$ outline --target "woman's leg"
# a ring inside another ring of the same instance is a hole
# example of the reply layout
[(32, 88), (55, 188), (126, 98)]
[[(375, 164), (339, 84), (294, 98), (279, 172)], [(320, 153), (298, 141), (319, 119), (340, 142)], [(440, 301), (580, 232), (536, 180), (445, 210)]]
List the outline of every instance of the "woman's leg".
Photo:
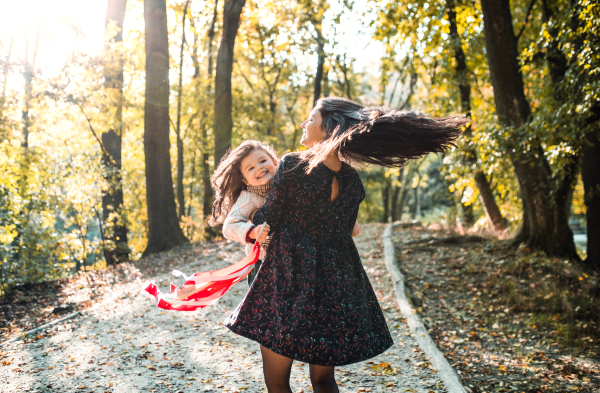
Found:
[(263, 360), (263, 370), (266, 384), (269, 393), (292, 393), (289, 383), (293, 360), (284, 356), (278, 354), (261, 345), (260, 347)]
[(315, 393), (339, 393), (339, 390), (335, 380), (334, 366), (321, 366), (309, 364), (311, 382)]

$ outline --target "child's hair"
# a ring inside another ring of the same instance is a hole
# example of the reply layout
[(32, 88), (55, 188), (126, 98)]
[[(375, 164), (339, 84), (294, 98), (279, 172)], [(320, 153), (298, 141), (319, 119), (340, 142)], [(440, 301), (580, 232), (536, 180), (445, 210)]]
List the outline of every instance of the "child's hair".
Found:
[(228, 150), (221, 160), (212, 177), (212, 182), (215, 192), (215, 199), (212, 208), (212, 214), (208, 224), (214, 226), (220, 224), (224, 221), (233, 205), (239, 197), (242, 191), (246, 189), (247, 187), (244, 181), (244, 177), (240, 169), (241, 161), (253, 151), (259, 149), (265, 152), (273, 161), (277, 166), (278, 160), (277, 152), (267, 143), (254, 140), (246, 140), (234, 149)]
[(402, 167), (411, 159), (433, 152), (442, 152), (451, 146), (455, 146), (454, 142), (462, 134), (462, 129), (469, 121), (463, 116), (454, 116), (442, 118), (431, 118), (416, 111), (395, 108), (379, 107), (367, 107), (348, 99), (337, 97), (329, 97), (318, 100), (317, 104), (322, 120), (322, 129), (325, 133), (323, 140), (310, 149), (301, 153), (304, 162), (308, 163), (306, 171), (309, 172), (330, 155), (337, 151), (341, 159), (352, 164), (370, 164), (387, 167)]

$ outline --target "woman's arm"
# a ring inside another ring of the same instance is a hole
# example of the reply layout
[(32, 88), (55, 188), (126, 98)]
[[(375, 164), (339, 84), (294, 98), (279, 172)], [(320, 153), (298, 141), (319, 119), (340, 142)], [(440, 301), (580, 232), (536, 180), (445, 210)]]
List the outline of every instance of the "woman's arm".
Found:
[(271, 186), (271, 190), (264, 205), (255, 212), (252, 220), (255, 225), (259, 225), (266, 222), (270, 225), (271, 233), (274, 233), (280, 225), (285, 204), (287, 198), (288, 184), (295, 171), (291, 171), (297, 163), (298, 159), (292, 155), (288, 154), (282, 158)]
[(355, 174), (352, 187), (353, 191), (357, 196), (358, 202), (356, 206), (350, 214), (350, 219), (348, 223), (349, 228), (353, 237), (357, 236), (361, 230), (360, 224), (358, 224), (357, 219), (358, 216), (360, 203), (364, 200), (365, 196), (365, 190), (362, 181), (357, 173)]

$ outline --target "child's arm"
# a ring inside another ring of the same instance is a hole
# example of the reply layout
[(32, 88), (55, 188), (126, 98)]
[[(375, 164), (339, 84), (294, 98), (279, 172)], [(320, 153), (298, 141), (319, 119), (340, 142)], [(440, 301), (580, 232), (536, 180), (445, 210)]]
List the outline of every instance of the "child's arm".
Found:
[(254, 232), (255, 226), (249, 222), (250, 218), (258, 208), (251, 197), (250, 193), (246, 192), (242, 192), (236, 202), (232, 207), (228, 215), (223, 224), (223, 234), (227, 239), (241, 243), (245, 245), (252, 241), (250, 240), (256, 237), (256, 233), (253, 237), (249, 237), (250, 233)]

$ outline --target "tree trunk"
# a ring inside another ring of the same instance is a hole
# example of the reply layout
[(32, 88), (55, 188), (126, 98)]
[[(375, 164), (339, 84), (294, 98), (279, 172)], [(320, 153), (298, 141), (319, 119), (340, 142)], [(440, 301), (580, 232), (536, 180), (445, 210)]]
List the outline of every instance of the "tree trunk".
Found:
[(407, 175), (403, 183), (402, 188), (400, 195), (400, 199), (398, 203), (397, 209), (398, 219), (401, 221), (404, 208), (408, 194), (408, 192), (411, 188), (411, 183), (413, 179), (415, 172), (416, 167), (416, 163), (413, 162), (409, 164), (408, 171)]
[(0, 98), (0, 144), (4, 139), (5, 133), (3, 132), (7, 131), (4, 128), (5, 126), (3, 114), (6, 97), (6, 92), (9, 70), (9, 64), (12, 52), (14, 40), (15, 31), (16, 23), (14, 23), (13, 26), (5, 62), (3, 66), (3, 79), (2, 92)]
[(112, 127), (101, 135), (101, 139), (103, 147), (102, 162), (104, 178), (109, 187), (102, 192), (102, 220), (104, 227), (104, 254), (107, 265), (114, 265), (129, 259), (129, 253), (127, 227), (122, 217), (123, 197), (122, 176), (121, 172), (122, 166), (123, 98), (123, 85), (124, 81), (123, 68), (124, 63), (121, 45), (123, 38), (123, 25), (126, 6), (126, 0), (108, 0), (105, 27), (104, 87), (113, 98), (114, 116)]
[(19, 185), (19, 190), (22, 197), (26, 196), (28, 186), (29, 164), (29, 133), (30, 123), (29, 112), (31, 104), (32, 94), (32, 86), (36, 61), (39, 48), (39, 43), (44, 12), (44, 9), (42, 9), (36, 32), (36, 36), (31, 63), (29, 60), (29, 18), (25, 18), (25, 45), (24, 74), (25, 83), (22, 114), (22, 136), (21, 145), (23, 154), (21, 158), (20, 169), (21, 169)]
[(489, 227), (498, 234), (502, 234), (506, 229), (507, 223), (505, 218), (503, 217), (497, 204), (489, 182), (486, 176), (481, 170), (476, 171), (474, 178), (476, 185), (479, 191), (479, 197), (485, 212)]
[(391, 206), (391, 216), (392, 222), (395, 222), (401, 218), (398, 214), (398, 200), (401, 190), (401, 186), (396, 183), (398, 183), (403, 183), (404, 168), (401, 168), (395, 184), (393, 188)]
[(391, 181), (391, 176), (389, 177), (385, 177), (384, 183), (382, 189), (382, 198), (384, 210), (381, 220), (382, 223), (387, 223), (390, 216), (390, 203)]
[(223, 19), (222, 34), (217, 57), (215, 85), (214, 122), (213, 126), (215, 142), (214, 151), (214, 162), (217, 166), (222, 158), (231, 145), (233, 123), (232, 116), (232, 100), (231, 81), (235, 40), (238, 30), (241, 13), (245, 4), (246, 0), (227, 0), (224, 5), (223, 12)]
[[(466, 57), (462, 45), (462, 41), (458, 32), (456, 17), (456, 4), (455, 0), (449, 0), (447, 4), (447, 11), (449, 22), (450, 41), (453, 49), (456, 63), (455, 74), (460, 96), (461, 111), (471, 120), (471, 87), (468, 78), (468, 68), (466, 62)], [(485, 175), (480, 169), (475, 169), (475, 181), (486, 216), (491, 229), (500, 234), (504, 232), (506, 228), (506, 222), (501, 213), (489, 184)], [(477, 153), (474, 147), (469, 140), (469, 145), (465, 150), (464, 159), (468, 165), (477, 167)], [(473, 209), (473, 205), (466, 206), (461, 203), (463, 211), (463, 220), (467, 225), (472, 226), (475, 220)], [(464, 136), (471, 139), (473, 131), (471, 123), (464, 132)]]
[(421, 176), (419, 172), (419, 168), (417, 166), (416, 171), (416, 175), (418, 180), (417, 182), (417, 186), (413, 189), (414, 191), (414, 202), (413, 219), (420, 219), (421, 217), (421, 213), (420, 192), (420, 184)]
[(178, 210), (178, 218), (181, 222), (182, 217), (185, 216), (185, 202), (183, 185), (184, 167), (184, 149), (183, 140), (181, 134), (181, 112), (182, 90), (183, 68), (183, 52), (186, 41), (185, 38), (185, 26), (187, 11), (190, 0), (187, 0), (184, 6), (182, 24), (182, 36), (180, 48), (179, 78), (178, 85), (177, 110), (176, 126), (177, 160), (177, 177), (176, 190)]
[(324, 66), (323, 73), (323, 97), (329, 97), (330, 93), (330, 89), (329, 72), (329, 68), (328, 66)]
[[(209, 236), (213, 237), (217, 234), (209, 224), (208, 226), (208, 219), (211, 215), (214, 192), (212, 188), (210, 176), (210, 166), (209, 161), (210, 157), (208, 143), (208, 138), (205, 124), (202, 130), (203, 146), (202, 162), (203, 174), (203, 212), (205, 227), (205, 233), (209, 234)], [(208, 70), (209, 90), (212, 90), (213, 58), (213, 42), (215, 33), (215, 29), (218, 13), (218, 0), (215, 0), (215, 5), (211, 25), (208, 34)]]
[(585, 198), (585, 202), (587, 209), (587, 258), (585, 262), (589, 267), (596, 270), (600, 270), (600, 229), (600, 172), (598, 168), (600, 168), (600, 128), (597, 124), (595, 135), (588, 136), (587, 141), (581, 149), (581, 171), (584, 186)]
[(324, 42), (320, 27), (315, 26), (317, 34), (317, 51), (318, 59), (316, 73), (314, 81), (314, 87), (313, 108), (321, 96), (321, 89), (324, 70), (325, 53), (324, 52)]
[(402, 108), (409, 109), (412, 107), (411, 100), (414, 93), (414, 88), (416, 84), (417, 80), (417, 75), (415, 71), (413, 70), (409, 76), (410, 80), (409, 81), (409, 87), (407, 96), (403, 103), (398, 107)]
[[(531, 248), (541, 250), (551, 255), (577, 258), (572, 232), (568, 225), (568, 220), (564, 219), (567, 215), (556, 211), (562, 207), (552, 199), (552, 176), (550, 166), (539, 143), (535, 139), (528, 142), (529, 146), (518, 145), (510, 149), (510, 156), (519, 184), (523, 206), (523, 224), (517, 242), (523, 242)], [(482, 6), (487, 54), (498, 117), (502, 125), (518, 129), (527, 123), (531, 111), (524, 93), (523, 80), (518, 61), (518, 51), (512, 24), (509, 0), (482, 0)]]
[(169, 133), (169, 65), (167, 20), (166, 11), (166, 0), (144, 0), (146, 72), (144, 142), (146, 185), (146, 193), (148, 217), (148, 242), (144, 256), (154, 253), (164, 251), (183, 244), (189, 242), (180, 228), (176, 210), (171, 169)]

